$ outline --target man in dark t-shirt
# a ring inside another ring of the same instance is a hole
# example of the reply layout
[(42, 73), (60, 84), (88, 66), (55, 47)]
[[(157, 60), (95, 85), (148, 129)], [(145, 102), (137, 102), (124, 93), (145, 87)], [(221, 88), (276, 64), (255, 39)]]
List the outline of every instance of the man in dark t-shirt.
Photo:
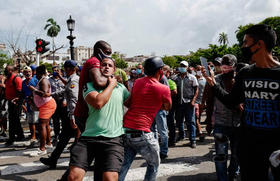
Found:
[(269, 161), (269, 158), (272, 152), (280, 149), (280, 143), (279, 139), (280, 135), (280, 109), (279, 105), (280, 101), (280, 63), (272, 55), (272, 49), (276, 44), (276, 33), (270, 26), (264, 25), (254, 25), (245, 31), (245, 35), (243, 40), (243, 44), (241, 48), (243, 57), (252, 63), (252, 65), (242, 69), (237, 75), (231, 93), (224, 91), (218, 83), (216, 83), (212, 76), (210, 77), (205, 74), (205, 70), (203, 70), (203, 74), (210, 86), (213, 87), (216, 97), (220, 99), (227, 107), (232, 107), (241, 103), (244, 103), (244, 113), (241, 122), (241, 127), (239, 153), (238, 152), (239, 157), (242, 181), (253, 180), (268, 180), (268, 171), (270, 167), (275, 180), (280, 180), (280, 171), (279, 166), (276, 168), (272, 166)]

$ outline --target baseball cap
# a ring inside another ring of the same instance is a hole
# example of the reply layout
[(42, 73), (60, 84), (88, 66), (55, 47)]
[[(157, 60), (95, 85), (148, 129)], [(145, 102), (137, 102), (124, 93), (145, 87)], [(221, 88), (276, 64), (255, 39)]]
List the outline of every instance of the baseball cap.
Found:
[(181, 61), (180, 64), (181, 66), (181, 64), (187, 67), (189, 66), (187, 65), (189, 65), (187, 61)]
[(32, 71), (32, 68), (28, 67), (30, 66), (25, 66), (23, 69), (23, 71)]
[(35, 65), (31, 65), (30, 67), (32, 71), (36, 70), (37, 66)]
[(218, 57), (216, 58), (212, 61), (215, 66), (217, 66), (221, 65), (221, 62), (222, 58)]
[(66, 62), (65, 60), (64, 67), (76, 67), (77, 65), (76, 61), (72, 60), (67, 60)]
[(227, 54), (223, 56), (221, 62), (222, 65), (226, 65), (233, 66), (237, 63), (237, 59), (234, 55), (230, 54)]

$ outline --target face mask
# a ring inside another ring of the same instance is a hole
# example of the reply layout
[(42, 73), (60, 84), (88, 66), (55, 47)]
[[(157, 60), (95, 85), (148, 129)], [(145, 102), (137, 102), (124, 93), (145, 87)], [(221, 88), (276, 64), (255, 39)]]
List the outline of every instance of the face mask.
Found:
[(53, 73), (54, 78), (55, 77), (59, 75), (58, 74), (55, 70)]
[(186, 73), (186, 71), (187, 71), (185, 67), (178, 67), (178, 71), (181, 73)]
[(250, 62), (252, 57), (259, 49), (258, 49), (253, 52), (251, 52), (250, 48), (254, 46), (257, 42), (248, 47), (245, 47), (241, 48), (241, 51), (244, 58), (247, 62)]
[(99, 48), (100, 53), (96, 54), (98, 55), (98, 59), (101, 61), (105, 58), (110, 58), (112, 57), (107, 55), (102, 51), (103, 50)]
[(197, 74), (195, 73), (197, 72), (193, 71), (190, 73), (195, 76)]
[(201, 71), (197, 71), (196, 74), (196, 75), (201, 76), (202, 76), (202, 75)]
[(138, 75), (142, 73), (141, 69), (136, 69), (136, 74)]

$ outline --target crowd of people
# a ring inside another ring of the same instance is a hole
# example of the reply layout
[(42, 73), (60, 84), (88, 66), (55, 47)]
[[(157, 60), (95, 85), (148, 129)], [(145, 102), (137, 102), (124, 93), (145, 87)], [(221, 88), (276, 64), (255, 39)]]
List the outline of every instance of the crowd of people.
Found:
[[(63, 67), (53, 66), (51, 74), (47, 74), (45, 66), (24, 66), (22, 78), (16, 72), (15, 67), (11, 65), (6, 66), (4, 74), (0, 76), (1, 98), (1, 119), (2, 135), (8, 132), (7, 146), (11, 145), (16, 141), (26, 139), (21, 124), (21, 116), (24, 111), (30, 130), (30, 144), (39, 149), (29, 156), (39, 157), (42, 163), (54, 169), (60, 156), (72, 137), (75, 141), (70, 148), (70, 158), (69, 167), (60, 180), (82, 180), (94, 160), (94, 180), (125, 180), (126, 175), (136, 155), (140, 154), (147, 163), (145, 180), (156, 180), (157, 174), (161, 160), (168, 158), (168, 148), (176, 146), (177, 142), (183, 142), (188, 137), (190, 148), (196, 149), (197, 141), (203, 142), (206, 135), (214, 136), (216, 154), (212, 157), (216, 167), (217, 179), (221, 181), (232, 181), (241, 175), (241, 180), (269, 180), (269, 175), (276, 180), (280, 180), (280, 144), (279, 140), (280, 132), (280, 63), (272, 54), (272, 49), (276, 44), (276, 33), (267, 25), (254, 25), (246, 31), (243, 44), (241, 48), (243, 55), (251, 65), (239, 62), (233, 54), (226, 54), (220, 58), (208, 62), (208, 68), (198, 65), (190, 66), (187, 61), (181, 61), (178, 67), (172, 68), (164, 64), (160, 57), (152, 57), (145, 60), (143, 64), (124, 70), (116, 68), (115, 60), (111, 58), (112, 50), (110, 44), (102, 40), (95, 43), (93, 56), (83, 64), (81, 69), (77, 68), (77, 63), (73, 60), (66, 60)], [(42, 157), (47, 154), (47, 148), (54, 148), (48, 157)], [(207, 123), (206, 132), (201, 128), (201, 122)], [(207, 119), (202, 120), (201, 116), (205, 110)], [(50, 137), (53, 129), (54, 136)], [(7, 119), (9, 124), (7, 129)]]

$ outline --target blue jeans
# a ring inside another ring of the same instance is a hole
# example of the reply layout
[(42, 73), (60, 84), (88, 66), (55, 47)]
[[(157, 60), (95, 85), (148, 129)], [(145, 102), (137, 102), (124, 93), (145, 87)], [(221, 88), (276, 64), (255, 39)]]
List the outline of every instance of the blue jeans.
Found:
[(177, 126), (179, 130), (179, 138), (183, 139), (184, 137), (185, 139), (184, 123), (184, 119), (185, 119), (187, 126), (187, 128), (190, 134), (189, 135), (189, 140), (191, 141), (195, 141), (196, 135), (196, 124), (195, 117), (194, 106), (190, 103), (184, 103), (178, 105), (175, 115), (176, 121)]
[(216, 169), (216, 173), (218, 178), (218, 181), (227, 181), (234, 178), (234, 176), (238, 174), (239, 172), (239, 166), (237, 158), (237, 153), (238, 139), (238, 135), (236, 132), (236, 128), (221, 126), (214, 125), (214, 136), (217, 132), (222, 134), (226, 137), (226, 141), (224, 142), (217, 141), (217, 139), (215, 139), (215, 149), (217, 154), (219, 148), (223, 148), (225, 150), (219, 150), (226, 154), (226, 159), (228, 156), (228, 148), (229, 146), (228, 141), (230, 142), (231, 154), (229, 167), (227, 169), (227, 160), (223, 162), (215, 162)]
[(146, 133), (139, 137), (133, 138), (130, 137), (130, 134), (126, 134), (124, 140), (124, 161), (121, 170), (119, 174), (119, 181), (124, 181), (127, 173), (137, 153), (138, 153), (146, 160), (147, 164), (147, 168), (144, 181), (155, 181), (158, 170), (159, 165), (160, 163), (159, 150), (159, 146), (158, 141), (154, 136), (153, 132), (149, 132), (151, 133)]
[(167, 155), (168, 153), (168, 130), (166, 117), (167, 113), (168, 112), (164, 110), (160, 110), (156, 115), (155, 120), (152, 125), (151, 129), (154, 133), (156, 139), (158, 139), (158, 131), (160, 134), (161, 143), (160, 146), (160, 153), (164, 155)]

